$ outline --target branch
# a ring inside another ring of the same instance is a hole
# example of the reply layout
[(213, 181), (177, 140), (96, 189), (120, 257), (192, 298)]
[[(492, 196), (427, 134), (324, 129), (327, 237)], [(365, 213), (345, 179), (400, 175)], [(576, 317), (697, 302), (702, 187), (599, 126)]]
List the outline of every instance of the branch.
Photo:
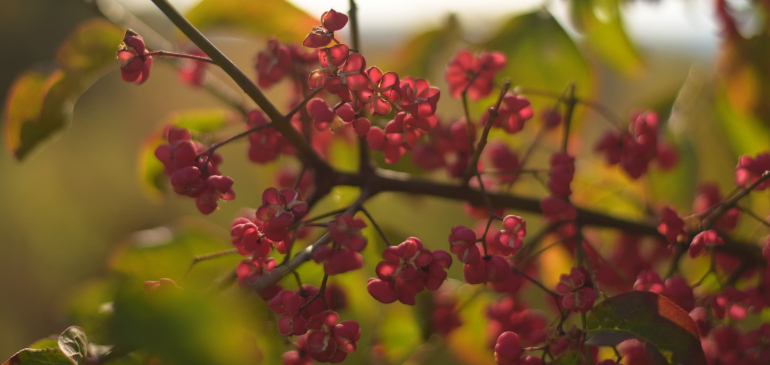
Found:
[[(327, 231), (324, 235), (315, 242), (307, 247), (302, 251), (296, 254), (293, 259), (284, 265), (280, 266), (277, 271), (267, 273), (260, 277), (255, 283), (250, 287), (258, 292), (273, 285), (283, 278), (283, 277), (292, 272), (305, 262), (311, 260), (314, 250), (327, 244), (332, 241), (331, 234)], [(357, 201), (350, 206), (345, 212), (352, 214), (358, 211), (363, 203), (369, 198), (375, 194), (374, 192), (370, 193), (369, 189), (363, 189)]]
[[(397, 172), (386, 170), (377, 170), (375, 175), (366, 179), (362, 176), (344, 173), (339, 173), (329, 178), (335, 180), (337, 185), (360, 186), (366, 185), (372, 193), (385, 192), (399, 192), (429, 196), (440, 197), (454, 200), (467, 201), (475, 205), (485, 204), (482, 192), (476, 189), (432, 181)], [(621, 218), (580, 207), (576, 207), (578, 214), (577, 223), (581, 225), (616, 229), (638, 234), (655, 237), (664, 240), (663, 236), (658, 232), (656, 222), (638, 222)], [(761, 254), (761, 249), (757, 246), (747, 242), (736, 240), (726, 236), (722, 236), (726, 244), (714, 247), (716, 251), (747, 260), (754, 266), (764, 267), (766, 264)], [(539, 204), (540, 199), (497, 193), (488, 193), (489, 198), (494, 201), (495, 207), (513, 209), (542, 214)]]
[[(175, 49), (174, 45), (156, 32), (150, 27), (128, 11), (120, 4), (113, 0), (95, 0), (93, 4), (98, 12), (102, 14), (105, 18), (123, 28), (132, 29), (137, 30), (145, 40), (149, 44), (154, 48), (163, 49)], [(209, 71), (205, 71), (206, 75), (202, 82), (202, 86), (213, 95), (231, 107), (238, 110), (242, 115), (248, 115), (249, 109), (242, 102), (242, 96)], [(171, 62), (175, 68), (180, 69), (180, 62)]]
[(574, 108), (578, 100), (575, 97), (575, 83), (570, 83), (569, 88), (568, 95), (565, 101), (566, 106), (564, 122), (564, 131), (562, 143), (562, 152), (566, 152), (568, 143), (571, 124)]
[(152, 56), (173, 58), (184, 59), (189, 59), (197, 61), (204, 62), (212, 64), (215, 64), (214, 61), (207, 57), (200, 56), (189, 54), (168, 51), (160, 50), (158, 51), (154, 51), (146, 53), (145, 56)]
[(754, 189), (761, 184), (770, 179), (770, 171), (766, 171), (761, 175), (762, 176), (749, 186), (743, 189), (729, 199), (724, 201), (705, 218), (702, 223), (703, 230), (708, 230), (712, 226), (713, 222), (728, 210), (736, 205), (738, 201), (746, 196)]
[(297, 149), (299, 155), (303, 160), (312, 165), (319, 174), (332, 170), (330, 166), (316, 153), (300, 134), (267, 98), (253, 81), (172, 6), (167, 0), (151, 0), (169, 19), (179, 29), (235, 81), (238, 86), (250, 97), (275, 124), (275, 128)]
[(477, 165), (480, 158), (481, 154), (487, 143), (488, 136), (495, 120), (499, 115), (499, 109), (505, 95), (510, 87), (510, 80), (506, 78), (503, 82), (496, 104), (488, 110), (488, 115), (487, 122), (485, 125), (480, 138), (466, 168), (462, 184), (467, 185), (472, 177), (478, 172)]
[(199, 157), (205, 154), (207, 155), (206, 163), (204, 164), (202, 174), (208, 176), (208, 165), (216, 149), (233, 141), (249, 135), (249, 134), (254, 133), (263, 129), (274, 126), (274, 122), (270, 122), (265, 124), (254, 127), (240, 133), (220, 142), (214, 144), (210, 146), (208, 150), (200, 154), (199, 153)]

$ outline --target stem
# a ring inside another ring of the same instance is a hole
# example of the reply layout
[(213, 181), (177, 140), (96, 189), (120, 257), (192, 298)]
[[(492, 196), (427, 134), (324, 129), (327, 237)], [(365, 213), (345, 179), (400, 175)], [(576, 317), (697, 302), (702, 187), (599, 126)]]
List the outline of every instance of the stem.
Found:
[(564, 122), (564, 132), (562, 142), (562, 152), (566, 152), (567, 150), (570, 130), (573, 113), (575, 105), (578, 102), (575, 98), (575, 83), (570, 83), (567, 98), (565, 101), (566, 106)]
[(194, 43), (234, 80), (242, 90), (250, 97), (275, 124), (275, 128), (296, 148), (299, 156), (304, 160), (314, 166), (314, 170), (320, 173), (331, 170), (330, 166), (318, 155), (291, 124), (267, 98), (253, 81), (177, 11), (167, 0), (152, 0), (161, 11)]
[[(473, 153), (474, 148), (473, 125), (470, 115), (468, 106), (467, 95), (468, 90), (475, 81), (479, 76), (483, 70), (483, 66), (481, 69), (472, 76), (468, 84), (462, 91), (461, 96), (464, 113), (466, 120), (466, 127), (469, 140), (469, 152)], [(488, 120), (489, 124), (494, 120)]]
[(161, 50), (159, 51), (154, 51), (146, 53), (144, 56), (153, 56), (164, 57), (185, 59), (189, 59), (208, 63), (213, 64), (217, 64), (213, 60), (207, 57), (200, 56), (188, 54)]
[(512, 271), (523, 277), (537, 286), (555, 299), (559, 297), (560, 296), (556, 293), (547, 288), (541, 283), (535, 279), (525, 273), (521, 270), (513, 266), (511, 266)]
[(755, 213), (749, 209), (742, 206), (736, 205), (736, 209), (737, 208), (742, 212), (748, 215), (757, 221), (770, 228), (770, 222), (762, 218)]
[(372, 223), (375, 228), (388, 246), (391, 246), (391, 244), (386, 236), (384, 232), (376, 222), (368, 211), (365, 207), (361, 206), (360, 209), (367, 217)]
[(275, 125), (271, 122), (265, 124), (251, 128), (245, 131), (231, 137), (223, 141), (214, 144), (210, 146), (208, 150), (201, 153), (198, 157), (202, 156), (203, 154), (207, 155), (206, 163), (204, 165), (201, 174), (208, 177), (208, 166), (211, 159), (214, 153), (218, 148), (223, 146), (231, 142), (249, 135), (249, 134), (254, 133), (263, 129), (274, 126)]
[[(579, 98), (573, 98), (576, 102), (589, 108), (597, 112), (615, 127), (622, 131), (626, 130), (625, 125), (627, 124), (618, 115), (614, 114), (611, 109), (604, 105), (591, 100)], [(538, 96), (556, 99), (561, 97), (559, 94), (545, 90), (533, 89), (517, 87), (515, 91), (517, 93), (521, 93), (534, 96)]]
[(325, 291), (327, 283), (328, 278), (328, 274), (324, 274), (322, 282), (318, 292), (307, 302), (301, 306), (299, 310), (300, 312), (312, 304), (316, 299), (321, 298), (325, 305), (326, 309), (329, 309), (328, 304), (325, 297)]
[(503, 99), (510, 87), (510, 80), (506, 78), (503, 82), (496, 104), (489, 109), (487, 121), (482, 132), (480, 139), (476, 146), (475, 150), (471, 149), (473, 152), (467, 166), (463, 180), (464, 180), (464, 185), (467, 185), (469, 181), (477, 171), (477, 165), (480, 158), (481, 154), (487, 143), (488, 136), (494, 121), (499, 115), (499, 109)]
[(702, 221), (702, 226), (704, 230), (708, 230), (712, 226), (713, 222), (728, 210), (736, 205), (738, 201), (749, 194), (754, 189), (761, 184), (770, 179), (770, 171), (766, 171), (761, 175), (762, 176), (749, 186), (743, 189), (733, 196), (722, 203)]
[[(273, 285), (286, 275), (294, 270), (305, 262), (311, 259), (315, 249), (327, 244), (332, 241), (331, 235), (328, 231), (315, 242), (307, 247), (288, 262), (280, 266), (278, 270), (265, 274), (254, 283), (250, 285), (253, 290), (258, 291)], [(356, 202), (346, 209), (344, 212), (352, 214), (359, 210), (363, 203), (377, 192), (372, 192), (368, 188), (364, 188)]]
[(291, 120), (291, 118), (305, 106), (308, 102), (322, 91), (323, 91), (323, 88), (320, 88), (313, 91), (309, 94), (296, 106), (290, 111), (285, 116), (286, 120)]
[(323, 219), (328, 217), (343, 213), (349, 210), (349, 207), (343, 208), (331, 211), (318, 216), (301, 221), (295, 223), (287, 228), (288, 231), (295, 229), (299, 226), (308, 223)]
[(195, 256), (192, 261), (187, 270), (183, 276), (183, 278), (187, 276), (196, 264), (203, 261), (219, 257), (238, 253), (238, 248), (234, 248), (221, 251)]
[[(133, 29), (138, 31), (142, 36), (146, 42), (154, 48), (165, 49), (174, 49), (174, 45), (156, 32), (150, 27), (128, 11), (120, 4), (113, 0), (94, 0), (92, 3), (100, 14), (109, 20), (122, 28)], [(202, 82), (202, 86), (213, 95), (231, 107), (238, 110), (241, 114), (246, 115), (250, 108), (243, 104), (240, 95), (212, 73), (205, 70), (206, 75)], [(171, 62), (177, 70), (181, 67), (179, 62)]]

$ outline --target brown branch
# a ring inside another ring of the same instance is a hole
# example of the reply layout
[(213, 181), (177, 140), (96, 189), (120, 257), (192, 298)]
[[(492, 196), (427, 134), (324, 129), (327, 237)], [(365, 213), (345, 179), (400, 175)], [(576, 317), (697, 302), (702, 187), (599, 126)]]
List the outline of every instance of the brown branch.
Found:
[(714, 221), (717, 219), (728, 210), (736, 205), (738, 201), (746, 196), (759, 185), (770, 179), (770, 171), (766, 171), (761, 175), (762, 176), (749, 186), (743, 189), (733, 196), (722, 203), (715, 209), (703, 220), (702, 225), (703, 229), (706, 230), (710, 229)]
[(504, 79), (496, 104), (493, 107), (489, 108), (487, 121), (485, 125), (478, 143), (469, 160), (463, 179), (463, 184), (467, 185), (472, 177), (478, 172), (477, 164), (480, 158), (481, 154), (487, 143), (488, 136), (495, 120), (499, 115), (499, 109), (505, 95), (508, 91), (511, 84), (508, 78)]
[(275, 124), (275, 128), (295, 147), (302, 160), (313, 166), (315, 171), (321, 174), (332, 169), (312, 148), (301, 135), (267, 98), (253, 81), (185, 18), (166, 0), (151, 0), (168, 18), (179, 29), (235, 81), (238, 86), (250, 97)]
[(204, 62), (212, 64), (215, 64), (213, 60), (207, 57), (200, 56), (189, 54), (168, 51), (161, 50), (157, 51), (147, 52), (144, 56), (152, 56), (173, 58), (182, 59), (189, 59), (197, 61)]

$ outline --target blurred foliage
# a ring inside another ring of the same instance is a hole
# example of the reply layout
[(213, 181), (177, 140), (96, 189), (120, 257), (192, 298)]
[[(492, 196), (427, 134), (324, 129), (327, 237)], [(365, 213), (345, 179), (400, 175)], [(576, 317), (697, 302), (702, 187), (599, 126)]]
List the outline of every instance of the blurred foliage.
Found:
[(199, 29), (204, 30), (216, 27), (231, 28), (261, 36), (274, 36), (285, 42), (295, 42), (304, 38), (312, 27), (320, 24), (320, 14), (316, 17), (309, 15), (287, 1), (277, 0), (257, 2), (250, 0), (230, 0), (225, 2), (216, 0), (203, 0), (186, 14), (186, 18)]
[(6, 147), (19, 159), (24, 158), (34, 147), (70, 122), (73, 106), (80, 94), (87, 88), (102, 74), (106, 65), (115, 64), (115, 44), (119, 44), (124, 33), (117, 26), (105, 20), (95, 19), (81, 24), (60, 47), (55, 61), (58, 67), (55, 71), (43, 73), (29, 70), (16, 79), (7, 97), (3, 122), (5, 127)]
[(571, 23), (575, 29), (584, 34), (588, 46), (593, 50), (610, 66), (628, 76), (636, 76), (640, 73), (642, 65), (642, 59), (634, 44), (632, 43), (624, 29), (621, 12), (621, 0), (571, 0), (569, 3), (570, 7)]

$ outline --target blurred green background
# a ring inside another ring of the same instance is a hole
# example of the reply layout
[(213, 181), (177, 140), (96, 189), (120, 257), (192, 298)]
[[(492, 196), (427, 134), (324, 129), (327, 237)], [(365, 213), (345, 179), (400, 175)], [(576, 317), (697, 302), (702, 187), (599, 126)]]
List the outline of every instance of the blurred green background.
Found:
[[(563, 2), (528, 1), (498, 9), (500, 2), (421, 1), (418, 9), (411, 9), (405, 1), (386, 6), (374, 1), (360, 1), (363, 49), (370, 64), (427, 77), (443, 91), (439, 112), (445, 122), (460, 115), (458, 104), (449, 98), (442, 75), (446, 63), (460, 47), (500, 49), (510, 54), (505, 75), (519, 85), (559, 91), (569, 80), (576, 80), (579, 94), (602, 102), (623, 118), (633, 107), (652, 108), (661, 111), (681, 152), (683, 164), (670, 174), (652, 173), (648, 182), (632, 182), (591, 154), (592, 141), (609, 126), (599, 116), (581, 108), (579, 137), (574, 141), (581, 157), (576, 186), (578, 202), (636, 219), (645, 215), (634, 201), (668, 201), (688, 211), (696, 181), (718, 181), (727, 192), (732, 180), (732, 169), (738, 155), (766, 150), (770, 139), (763, 111), (751, 108), (753, 95), (725, 98), (733, 79), (746, 80), (717, 66), (753, 67), (766, 58), (769, 47), (750, 57), (743, 48), (724, 49), (711, 1), (620, 2), (624, 22), (596, 22), (597, 8), (588, 9), (581, 21)], [(149, 82), (139, 88), (121, 81), (115, 61), (115, 68), (89, 88), (77, 101), (71, 126), (19, 163), (8, 153), (0, 153), (0, 269), (0, 360), (35, 340), (59, 332), (72, 323), (65, 308), (83, 282), (106, 275), (112, 254), (121, 243), (137, 239), (134, 232), (170, 224), (185, 216), (200, 216), (191, 200), (172, 196), (156, 203), (146, 196), (136, 174), (139, 147), (173, 110), (226, 107), (202, 90), (187, 87), (178, 82), (175, 69), (157, 62)], [(90, 4), (77, 0), (3, 0), (0, 4), (0, 45), (3, 53), (0, 72), (0, 98), (5, 99), (13, 78), (25, 69), (51, 61), (58, 46), (81, 21), (99, 15)], [(473, 225), (474, 221), (464, 215), (460, 203), (384, 194), (366, 205), (382, 225), (396, 236), (417, 235), (433, 249), (444, 248), (449, 228), (456, 224)], [(225, 173), (234, 178), (238, 198), (204, 219), (210, 222), (212, 235), (226, 242), (228, 225), (243, 207), (255, 208), (277, 165), (263, 167), (249, 164), (243, 143), (223, 147)], [(212, 30), (213, 40), (251, 76), (254, 55), (264, 47), (265, 36), (241, 28), (234, 31), (218, 28)], [(121, 2), (169, 39), (180, 39), (158, 11), (141, 1)], [(295, 3), (314, 17), (330, 7), (347, 11), (346, 1), (313, 1)], [(514, 138), (493, 135), (520, 149), (526, 147), (535, 130), (532, 126)], [(352, 192), (338, 189), (317, 209), (339, 205), (351, 197)], [(546, 194), (535, 182), (521, 182), (515, 190), (535, 197)], [(351, 164), (349, 147), (337, 146), (332, 155), (340, 164)], [(766, 46), (766, 26), (746, 37)], [(281, 86), (269, 92), (284, 110)], [(768, 83), (760, 65), (753, 80)], [(392, 315), (404, 316), (408, 308), (394, 305)], [(747, 222), (742, 232), (751, 239), (758, 239)], [(533, 99), (537, 110), (551, 102)], [(195, 1), (174, 2), (188, 10)], [(450, 276), (460, 278), (461, 268), (454, 266)], [(753, 207), (767, 207), (768, 202), (752, 201)], [(415, 350), (407, 346), (399, 356), (404, 357)], [(479, 112), (491, 101), (487, 100), (474, 107)], [(169, 264), (177, 276), (179, 262)], [(361, 272), (359, 285), (364, 286), (366, 274)], [(578, 42), (575, 50), (566, 35)], [(524, 19), (513, 17), (531, 11)], [(376, 252), (365, 257), (376, 261)], [(545, 152), (535, 160), (544, 161)]]

